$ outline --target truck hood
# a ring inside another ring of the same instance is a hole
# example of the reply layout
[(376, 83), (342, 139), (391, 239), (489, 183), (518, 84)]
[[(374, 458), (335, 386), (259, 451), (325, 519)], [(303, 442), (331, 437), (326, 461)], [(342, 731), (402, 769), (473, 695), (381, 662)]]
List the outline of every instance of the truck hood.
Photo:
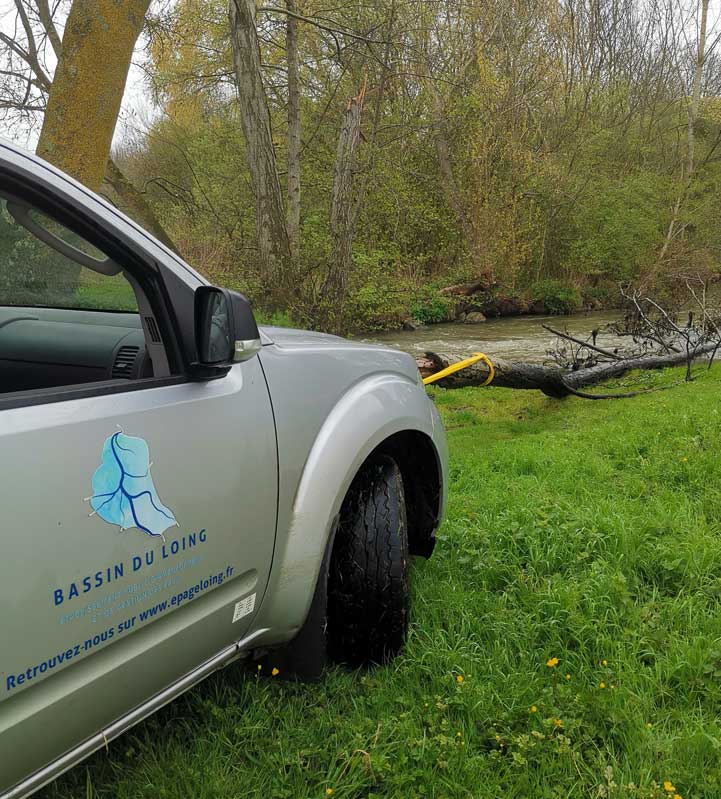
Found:
[(348, 340), (339, 336), (312, 331), (268, 326), (261, 326), (260, 330), (263, 346), (274, 346), (283, 351), (309, 355), (313, 353), (328, 353), (334, 351), (341, 355), (357, 362), (359, 372), (378, 371), (388, 371), (399, 372), (415, 381), (420, 380), (416, 363), (412, 356), (392, 347)]
[(354, 343), (337, 336), (314, 331), (272, 326), (260, 326), (261, 337), (263, 341), (263, 345), (276, 343), (280, 346), (289, 346), (313, 344), (321, 346), (325, 342), (332, 346), (344, 342), (352, 345)]

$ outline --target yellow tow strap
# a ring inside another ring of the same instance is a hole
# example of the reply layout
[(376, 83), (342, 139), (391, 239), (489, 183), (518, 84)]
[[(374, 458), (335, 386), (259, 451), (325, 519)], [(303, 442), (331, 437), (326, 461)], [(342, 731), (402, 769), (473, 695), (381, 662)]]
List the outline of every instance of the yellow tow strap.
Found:
[(422, 381), (424, 385), (428, 385), (464, 369), (482, 360), (488, 366), (489, 374), (486, 380), (480, 385), (484, 386), (490, 384), (494, 378), (495, 372), (494, 367), (489, 357), (483, 353), (474, 353), (472, 357), (467, 358), (423, 379)]

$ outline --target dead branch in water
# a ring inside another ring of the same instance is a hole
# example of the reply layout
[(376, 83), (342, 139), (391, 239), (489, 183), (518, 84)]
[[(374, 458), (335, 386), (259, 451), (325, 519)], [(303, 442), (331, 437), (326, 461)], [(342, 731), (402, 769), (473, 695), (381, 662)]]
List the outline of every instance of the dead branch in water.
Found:
[[(656, 370), (686, 364), (686, 380), (690, 380), (692, 363), (701, 358), (707, 358), (710, 364), (721, 345), (721, 313), (708, 305), (705, 283), (701, 291), (696, 280), (688, 279), (687, 284), (691, 298), (698, 307), (698, 311), (689, 311), (685, 322), (640, 292), (621, 290), (629, 305), (624, 321), (607, 326), (607, 331), (618, 337), (629, 337), (634, 344), (625, 350), (602, 347), (597, 344), (598, 330), (594, 330), (586, 340), (546, 325), (541, 325), (557, 337), (556, 345), (548, 354), (553, 363), (512, 362), (502, 359), (493, 360), (494, 372), (491, 382), (487, 383), (491, 371), (485, 363), (479, 362), (438, 381), (436, 385), (449, 389), (470, 386), (490, 385), (518, 389), (536, 389), (551, 397), (560, 398), (573, 395), (589, 399), (624, 398), (647, 392), (604, 394), (588, 394), (581, 389), (624, 375), (633, 370)], [(415, 359), (421, 374), (425, 378), (464, 359), (460, 356), (431, 352)]]

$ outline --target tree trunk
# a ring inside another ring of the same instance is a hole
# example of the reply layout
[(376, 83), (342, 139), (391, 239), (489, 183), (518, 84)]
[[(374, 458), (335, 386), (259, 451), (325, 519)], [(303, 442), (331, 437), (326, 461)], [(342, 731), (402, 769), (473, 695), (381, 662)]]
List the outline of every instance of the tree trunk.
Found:
[[(99, 192), (114, 205), (141, 225), (167, 246), (176, 251), (177, 249), (150, 206), (137, 188), (125, 176), (112, 158), (108, 159), (106, 172)], [(54, 22), (48, 0), (37, 0), (36, 9), (39, 20), (57, 59), (62, 55), (62, 41)], [(34, 63), (30, 65), (40, 86), (47, 92), (51, 90), (52, 83), (35, 58)]]
[(433, 117), (434, 141), (439, 171), (441, 187), (446, 201), (454, 214), (475, 267), (476, 273), (483, 276), (479, 279), (489, 286), (496, 283), (495, 272), (480, 254), (474, 227), (466, 209), (458, 182), (453, 171), (446, 113), (442, 96), (434, 82), (431, 79), (428, 83), (431, 93)]
[(364, 141), (367, 145), (365, 149), (369, 156), (363, 167), (364, 177), (356, 193), (354, 214), (359, 217), (364, 203), (369, 183), (374, 178), (374, 174), (378, 152), (378, 143), (380, 128), (380, 124), (383, 113), (390, 70), (390, 64), (396, 20), (396, 0), (391, 0), (384, 36), (385, 41), (378, 83), (373, 91), (374, 95), (373, 112), (369, 136), (364, 137)]
[(701, 16), (699, 28), (699, 39), (691, 95), (687, 112), (687, 148), (685, 164), (682, 168), (681, 186), (672, 211), (672, 216), (662, 248), (659, 254), (659, 261), (664, 262), (671, 243), (675, 236), (683, 201), (689, 189), (695, 170), (695, 132), (700, 102), (702, 78), (706, 55), (706, 43), (709, 0), (701, 0)]
[(295, 0), (285, 0), (288, 13), (286, 25), (286, 55), (288, 79), (288, 166), (287, 189), (287, 229), (290, 249), (293, 259), (297, 260), (299, 252), (300, 210), (301, 187), (300, 182), (300, 159), (301, 137), (300, 96), (298, 57), (297, 19), (294, 15), (297, 11)]
[(150, 0), (74, 0), (65, 27), (61, 52), (50, 91), (37, 150), (39, 155), (71, 175), (93, 190), (99, 190), (105, 173), (116, 123), (123, 96), (132, 55)]
[(292, 289), (292, 258), (272, 137), (269, 107), (262, 81), (260, 52), (255, 21), (255, 0), (230, 0), (229, 16), (234, 63), (242, 127), (246, 143), (247, 160), (256, 201), (257, 236), (260, 259), (261, 276), (269, 293), (270, 306), (276, 308), (284, 306)]
[(366, 90), (365, 80), (358, 95), (350, 99), (347, 105), (338, 141), (330, 210), (330, 229), (332, 244), (331, 262), (324, 288), (326, 295), (332, 297), (334, 305), (334, 326), (338, 331), (342, 330), (343, 309), (347, 288), (347, 281), (352, 265), (352, 247), (357, 219), (358, 205), (355, 201), (355, 188), (354, 184), (357, 150), (361, 135), (361, 122)]
[[(633, 370), (661, 369), (686, 364), (689, 358), (685, 352), (629, 358), (570, 372), (561, 369), (536, 363), (510, 362), (500, 359), (493, 359), (494, 375), (490, 385), (518, 389), (536, 389), (555, 399), (578, 393), (579, 389), (613, 378), (619, 377)], [(436, 385), (449, 389), (484, 385), (489, 376), (488, 366), (482, 362), (477, 363), (438, 381)], [(425, 378), (463, 359), (457, 356), (428, 352), (415, 359), (421, 375)], [(718, 347), (718, 343), (710, 343), (694, 353), (696, 358), (712, 353)]]
[(702, 77), (705, 60), (705, 54), (709, 0), (701, 0), (701, 17), (699, 31), (699, 40), (694, 75), (691, 99), (688, 110), (688, 135), (686, 173), (688, 181), (692, 178), (695, 167), (695, 128), (697, 121), (700, 101)]
[(434, 141), (443, 192), (449, 206), (453, 211), (469, 248), (473, 247), (473, 232), (461, 196), (460, 189), (453, 173), (447, 129), (444, 104), (439, 91), (434, 82), (430, 79), (429, 84), (431, 93), (433, 112)]

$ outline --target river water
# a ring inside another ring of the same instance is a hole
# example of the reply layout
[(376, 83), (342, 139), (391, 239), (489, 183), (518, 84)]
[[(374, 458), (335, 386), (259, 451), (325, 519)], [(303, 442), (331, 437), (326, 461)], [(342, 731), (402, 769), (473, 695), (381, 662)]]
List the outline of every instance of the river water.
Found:
[(620, 318), (620, 313), (612, 311), (592, 311), (565, 316), (526, 316), (491, 318), (480, 324), (447, 323), (427, 326), (415, 331), (390, 331), (365, 335), (364, 341), (391, 345), (416, 356), (426, 351), (463, 355), (482, 350), (489, 356), (518, 361), (541, 362), (547, 359), (547, 351), (552, 347), (555, 337), (542, 327), (543, 322), (585, 340), (594, 328), (600, 331), (596, 342), (598, 346), (612, 349), (624, 345), (624, 340), (603, 332), (604, 326)]

